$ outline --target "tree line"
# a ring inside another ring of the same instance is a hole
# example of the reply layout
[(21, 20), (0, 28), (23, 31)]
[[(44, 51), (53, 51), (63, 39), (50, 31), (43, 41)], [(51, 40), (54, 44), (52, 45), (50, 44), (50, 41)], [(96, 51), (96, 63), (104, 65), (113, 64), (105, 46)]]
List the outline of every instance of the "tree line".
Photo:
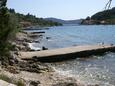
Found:
[(9, 9), (9, 12), (13, 14), (15, 14), (15, 15), (17, 18), (19, 23), (24, 22), (22, 23), (26, 22), (25, 23), (27, 22), (31, 24), (29, 25), (33, 25), (34, 27), (34, 25), (45, 26), (59, 26), (63, 24), (60, 23), (51, 21), (43, 19), (44, 18), (39, 18), (34, 15), (33, 15), (29, 13), (26, 15), (18, 13), (16, 13), (14, 9)]

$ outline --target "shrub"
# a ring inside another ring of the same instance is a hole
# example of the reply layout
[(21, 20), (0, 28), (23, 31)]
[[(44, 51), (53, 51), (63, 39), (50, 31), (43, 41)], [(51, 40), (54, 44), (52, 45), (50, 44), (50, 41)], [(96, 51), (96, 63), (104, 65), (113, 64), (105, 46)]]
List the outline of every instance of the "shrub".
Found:
[(25, 86), (24, 82), (21, 80), (20, 80), (16, 82), (16, 85), (19, 86)]
[(0, 79), (9, 83), (16, 84), (14, 85), (21, 86), (25, 86), (24, 82), (21, 80), (14, 80), (3, 74), (1, 74), (0, 77)]
[(1, 76), (0, 74), (0, 79), (10, 83), (12, 82), (10, 78), (3, 74)]

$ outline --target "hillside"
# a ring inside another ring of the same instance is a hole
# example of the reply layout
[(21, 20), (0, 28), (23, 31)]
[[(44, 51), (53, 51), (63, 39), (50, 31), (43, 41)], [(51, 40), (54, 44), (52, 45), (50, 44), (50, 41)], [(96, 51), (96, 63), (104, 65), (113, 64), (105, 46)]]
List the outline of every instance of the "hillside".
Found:
[(83, 19), (82, 24), (115, 24), (115, 6), (114, 8), (107, 10), (102, 11), (95, 14), (90, 17), (92, 18), (88, 17), (84, 20)]
[(80, 24), (81, 23), (81, 19), (75, 20), (65, 20), (54, 18), (45, 18), (45, 20), (48, 20), (61, 23), (64, 24)]
[(115, 19), (115, 7), (109, 10), (102, 11), (95, 14), (91, 17), (91, 19), (98, 20), (102, 20)]
[(18, 13), (16, 13), (14, 9), (9, 9), (9, 12), (15, 15), (18, 21), (21, 25), (22, 27), (35, 26), (35, 25), (42, 26), (59, 26), (63, 24), (56, 22), (50, 20), (46, 20), (42, 18), (39, 18), (34, 15), (28, 13), (27, 15), (22, 14)]

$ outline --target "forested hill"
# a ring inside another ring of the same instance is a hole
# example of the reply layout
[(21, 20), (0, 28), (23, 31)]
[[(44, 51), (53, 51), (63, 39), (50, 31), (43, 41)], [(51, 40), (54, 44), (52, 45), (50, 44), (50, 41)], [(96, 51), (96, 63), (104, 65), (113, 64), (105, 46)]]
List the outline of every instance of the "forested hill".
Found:
[(107, 20), (109, 19), (113, 20), (114, 19), (115, 21), (115, 7), (109, 10), (107, 10), (100, 12), (97, 13), (92, 16), (91, 19), (98, 20)]
[(28, 13), (27, 15), (22, 14), (18, 13), (16, 13), (14, 9), (9, 9), (9, 12), (15, 15), (19, 23), (24, 27), (33, 26), (33, 25), (44, 26), (59, 26), (63, 24), (60, 23), (51, 21), (43, 19), (44, 18), (39, 18), (33, 15)]
[(77, 25), (81, 23), (82, 19), (69, 20), (65, 20), (54, 18), (45, 18), (45, 20), (50, 20), (56, 22), (58, 22), (64, 24), (76, 24)]
[(115, 24), (115, 7), (114, 7), (111, 9), (102, 11), (95, 14), (90, 17), (92, 18), (88, 17), (81, 23), (87, 24), (89, 23), (90, 24)]

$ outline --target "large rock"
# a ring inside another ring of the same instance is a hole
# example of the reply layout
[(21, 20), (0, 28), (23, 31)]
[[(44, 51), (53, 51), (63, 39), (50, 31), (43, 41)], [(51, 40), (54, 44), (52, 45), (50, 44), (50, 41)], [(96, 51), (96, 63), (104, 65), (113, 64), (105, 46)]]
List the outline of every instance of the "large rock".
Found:
[(28, 86), (37, 86), (41, 83), (38, 81), (30, 81), (30, 85)]
[(61, 82), (53, 85), (51, 86), (81, 86), (76, 83), (65, 82)]
[(17, 86), (15, 85), (2, 80), (0, 80), (0, 86)]
[(53, 69), (46, 65), (41, 63), (32, 61), (26, 61), (28, 62), (25, 61), (21, 61), (23, 62), (19, 62), (18, 66), (20, 67), (20, 70), (25, 71), (39, 73), (48, 72), (53, 71)]

